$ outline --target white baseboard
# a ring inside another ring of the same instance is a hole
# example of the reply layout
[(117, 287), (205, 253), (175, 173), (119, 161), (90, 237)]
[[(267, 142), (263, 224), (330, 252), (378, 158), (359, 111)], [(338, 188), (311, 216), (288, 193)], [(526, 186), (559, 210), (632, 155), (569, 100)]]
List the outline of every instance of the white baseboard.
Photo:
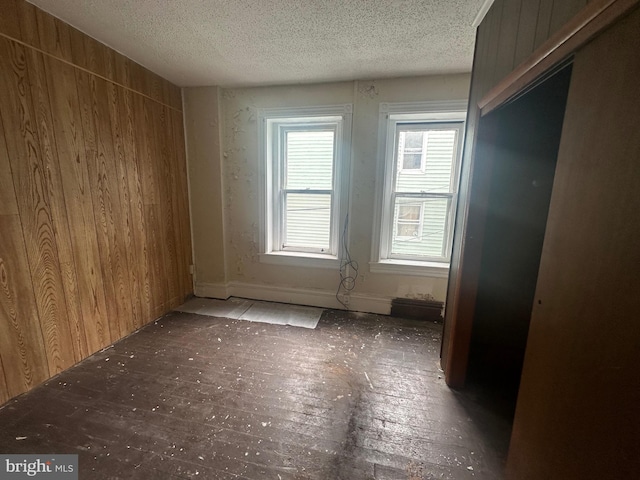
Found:
[(231, 296), (228, 292), (229, 288), (229, 284), (207, 283), (195, 282), (194, 295), (198, 297), (211, 298), (221, 299), (225, 299), (225, 300)]
[[(335, 292), (331, 291), (286, 287), (238, 282), (230, 282), (225, 284), (201, 283), (196, 283), (195, 290), (195, 295), (199, 297), (226, 299), (232, 296), (251, 299), (336, 309), (346, 309), (335, 299)], [(351, 293), (349, 300), (349, 310), (361, 312), (389, 315), (391, 308), (391, 298)]]

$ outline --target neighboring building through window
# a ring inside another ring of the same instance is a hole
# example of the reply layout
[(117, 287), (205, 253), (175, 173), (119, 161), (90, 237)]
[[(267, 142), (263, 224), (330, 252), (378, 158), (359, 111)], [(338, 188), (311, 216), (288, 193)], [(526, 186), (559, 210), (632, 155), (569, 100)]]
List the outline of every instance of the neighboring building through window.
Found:
[(263, 240), (262, 245), (263, 261), (282, 263), (303, 263), (304, 258), (319, 260), (337, 260), (341, 219), (345, 219), (347, 203), (345, 197), (346, 189), (351, 113), (350, 105), (296, 109), (268, 109), (260, 112), (265, 180), (264, 185)]
[(419, 273), (420, 266), (431, 267), (431, 273), (439, 271), (445, 275), (450, 259), (454, 219), (457, 202), (457, 194), (466, 102), (456, 102), (449, 104), (385, 104), (381, 107), (380, 148), (382, 181), (383, 189), (378, 202), (379, 218), (377, 239), (371, 271), (393, 271), (399, 273), (403, 266), (412, 267), (414, 273)]

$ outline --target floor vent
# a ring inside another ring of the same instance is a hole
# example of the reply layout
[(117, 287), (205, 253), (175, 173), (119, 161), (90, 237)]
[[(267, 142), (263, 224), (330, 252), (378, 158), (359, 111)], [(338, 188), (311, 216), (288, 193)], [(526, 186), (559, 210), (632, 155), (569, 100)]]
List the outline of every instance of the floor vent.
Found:
[(392, 299), (391, 316), (405, 318), (438, 322), (442, 322), (443, 302), (432, 300), (401, 298)]

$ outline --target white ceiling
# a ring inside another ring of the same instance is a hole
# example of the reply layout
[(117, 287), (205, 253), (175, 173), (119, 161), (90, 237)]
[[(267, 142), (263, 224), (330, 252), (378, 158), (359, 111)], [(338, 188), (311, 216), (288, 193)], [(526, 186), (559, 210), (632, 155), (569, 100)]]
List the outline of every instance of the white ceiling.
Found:
[(472, 24), (486, 0), (28, 0), (36, 5), (180, 86), (220, 85), (224, 87), (318, 82), (464, 72), (471, 70), (475, 30)]

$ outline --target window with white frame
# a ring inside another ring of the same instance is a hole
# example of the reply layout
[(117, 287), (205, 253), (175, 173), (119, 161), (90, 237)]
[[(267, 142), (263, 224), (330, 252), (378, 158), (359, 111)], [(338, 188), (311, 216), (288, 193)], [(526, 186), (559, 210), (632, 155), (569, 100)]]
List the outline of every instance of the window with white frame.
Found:
[(464, 129), (466, 101), (440, 103), (382, 104), (380, 116), (380, 138), (379, 147), (383, 190), (379, 196), (377, 235), (371, 267), (372, 271), (389, 271), (397, 273), (431, 274), (438, 273), (445, 275), (450, 260), (459, 176), (459, 167)]
[(293, 264), (304, 264), (304, 259), (337, 261), (340, 225), (346, 214), (345, 186), (348, 160), (351, 119), (351, 105), (284, 109), (268, 109), (260, 111), (264, 174), (264, 195), (262, 261)]

